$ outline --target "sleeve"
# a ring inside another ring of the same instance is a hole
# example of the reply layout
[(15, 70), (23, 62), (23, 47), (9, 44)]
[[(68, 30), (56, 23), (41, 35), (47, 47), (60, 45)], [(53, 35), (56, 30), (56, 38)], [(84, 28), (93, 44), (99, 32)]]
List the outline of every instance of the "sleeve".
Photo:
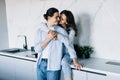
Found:
[(49, 30), (46, 26), (42, 26), (41, 29), (41, 30), (45, 32), (49, 32)]
[[(62, 31), (63, 34), (60, 33), (58, 34), (58, 38), (57, 39), (60, 40), (65, 46), (66, 47), (71, 58), (77, 58), (77, 56), (73, 46), (73, 44), (70, 43), (70, 41), (69, 41), (69, 37), (67, 33), (65, 30)], [(63, 35), (63, 34), (65, 34)]]
[(73, 44), (74, 43), (75, 31), (71, 29), (69, 35), (69, 40), (70, 44)]
[(41, 53), (43, 50), (42, 46), (41, 48), (42, 40), (41, 35), (41, 31), (42, 30), (38, 29), (35, 36), (35, 44), (34, 45), (36, 54), (37, 53)]

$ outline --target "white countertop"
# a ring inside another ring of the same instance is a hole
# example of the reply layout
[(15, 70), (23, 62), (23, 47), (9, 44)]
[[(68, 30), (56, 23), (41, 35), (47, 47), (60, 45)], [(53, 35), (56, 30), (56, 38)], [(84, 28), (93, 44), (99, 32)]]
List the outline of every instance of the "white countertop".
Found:
[[(111, 74), (120, 76), (120, 65), (115, 65), (107, 64), (105, 63), (109, 61), (116, 62), (120, 63), (120, 61), (116, 61), (107, 59), (97, 58), (92, 57), (88, 59), (79, 59), (79, 63), (81, 63), (85, 66), (81, 69), (81, 71), (92, 72), (103, 74)], [(36, 58), (32, 57), (31, 53), (32, 54), (35, 52), (28, 51), (24, 51), (26, 52), (12, 53), (7, 53), (3, 52), (5, 53), (1, 52), (0, 51), (0, 56), (4, 56), (16, 58), (30, 61), (36, 62), (38, 60)], [(70, 67), (75, 68), (73, 66)]]
[(30, 51), (30, 50), (28, 51), (20, 52), (14, 53), (10, 53), (0, 52), (1, 57), (2, 56), (13, 57), (14, 58), (26, 60), (36, 62), (38, 60), (33, 56), (35, 55), (31, 55), (35, 53)]
[[(106, 75), (107, 74), (111, 74), (120, 76), (120, 65), (108, 64), (105, 63), (107, 62), (111, 62), (109, 61), (113, 62), (117, 62), (118, 63), (119, 62), (120, 64), (120, 61), (116, 61), (107, 59), (97, 58), (92, 57), (88, 59), (79, 59), (79, 62), (83, 64), (85, 66), (80, 70), (87, 71), (98, 73), (105, 74)], [(73, 66), (72, 65), (72, 67), (73, 67)]]

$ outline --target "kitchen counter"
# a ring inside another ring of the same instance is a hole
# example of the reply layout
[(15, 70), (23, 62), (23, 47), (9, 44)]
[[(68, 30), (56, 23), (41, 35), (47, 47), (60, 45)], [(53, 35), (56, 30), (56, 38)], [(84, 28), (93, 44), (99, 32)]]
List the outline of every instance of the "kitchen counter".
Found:
[[(120, 76), (120, 64), (119, 66), (120, 61), (116, 61), (107, 59), (97, 58), (92, 57), (88, 59), (79, 59), (79, 63), (81, 63), (85, 66), (80, 70), (82, 71), (94, 73), (101, 74), (102, 75), (111, 74)], [(0, 56), (4, 56), (9, 57), (21, 59), (29, 61), (35, 62), (38, 60), (36, 58), (31, 55), (32, 54), (34, 54), (34, 52), (28, 51), (24, 51), (26, 52), (12, 53), (6, 53), (0, 52)], [(71, 65), (71, 66), (73, 69), (75, 68)], [(112, 61), (112, 65), (111, 63)], [(116, 63), (113, 63), (114, 62)]]
[(14, 53), (0, 52), (0, 56), (12, 57), (13, 58), (21, 59), (29, 61), (36, 62), (37, 60), (35, 57), (35, 55), (31, 55), (35, 53), (36, 52), (32, 52), (29, 50), (27, 51)]
[(94, 73), (101, 74), (102, 75), (111, 74), (115, 75), (120, 76), (120, 61), (111, 60), (107, 59), (97, 58), (92, 57), (88, 59), (79, 59), (79, 63), (81, 63), (85, 66), (80, 70), (83, 71)]

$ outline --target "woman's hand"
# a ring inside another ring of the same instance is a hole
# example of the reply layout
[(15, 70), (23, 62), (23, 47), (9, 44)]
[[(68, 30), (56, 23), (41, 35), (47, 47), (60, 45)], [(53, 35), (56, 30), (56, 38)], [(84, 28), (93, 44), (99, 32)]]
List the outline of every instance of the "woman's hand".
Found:
[(41, 46), (43, 49), (47, 46), (50, 41), (57, 38), (57, 35), (58, 33), (54, 31), (50, 30), (47, 35), (46, 39), (42, 42)]
[(74, 58), (73, 61), (75, 69), (80, 70), (83, 66), (83, 65), (79, 63), (77, 58)]
[(54, 40), (58, 37), (57, 36), (58, 33), (54, 31), (50, 30), (48, 33), (48, 39), (50, 40)]
[(84, 66), (82, 64), (78, 63), (74, 63), (74, 65), (75, 69), (79, 70)]

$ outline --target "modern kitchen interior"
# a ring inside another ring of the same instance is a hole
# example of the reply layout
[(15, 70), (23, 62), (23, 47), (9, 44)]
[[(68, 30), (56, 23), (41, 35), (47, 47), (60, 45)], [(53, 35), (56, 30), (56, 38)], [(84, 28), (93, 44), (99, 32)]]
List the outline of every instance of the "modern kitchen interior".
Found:
[[(37, 58), (37, 54), (34, 50), (35, 33), (37, 29), (38, 29), (41, 22), (45, 22), (45, 19), (43, 17), (48, 8), (53, 7), (57, 8), (60, 12), (63, 10), (69, 10), (73, 13), (78, 32), (78, 34), (74, 42), (76, 44), (79, 46), (85, 46), (92, 47), (92, 55), (90, 52), (90, 57), (86, 59), (84, 55), (80, 56), (79, 57), (80, 50), (76, 51), (76, 54), (78, 54), (78, 58), (79, 62), (83, 64), (83, 66), (80, 70), (76, 70), (73, 65), (73, 64), (70, 65), (72, 70), (73, 76), (73, 80), (120, 80), (120, 36), (119, 38), (120, 30), (120, 1), (118, 0), (0, 0), (0, 80), (37, 80), (36, 68)], [(60, 80), (65, 80), (64, 76), (61, 71), (61, 76)]]

